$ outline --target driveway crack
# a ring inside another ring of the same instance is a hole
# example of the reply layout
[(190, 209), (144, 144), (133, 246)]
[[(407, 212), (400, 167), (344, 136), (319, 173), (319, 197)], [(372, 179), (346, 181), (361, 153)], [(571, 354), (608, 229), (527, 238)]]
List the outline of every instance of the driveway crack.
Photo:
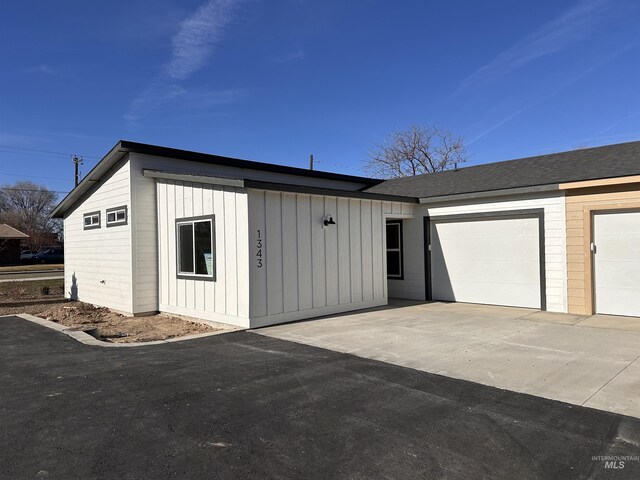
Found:
[(634, 363), (640, 359), (640, 354), (637, 356), (630, 362), (624, 367), (615, 375), (611, 378), (599, 388), (581, 404), (583, 406), (602, 390), (610, 383), (629, 367)]

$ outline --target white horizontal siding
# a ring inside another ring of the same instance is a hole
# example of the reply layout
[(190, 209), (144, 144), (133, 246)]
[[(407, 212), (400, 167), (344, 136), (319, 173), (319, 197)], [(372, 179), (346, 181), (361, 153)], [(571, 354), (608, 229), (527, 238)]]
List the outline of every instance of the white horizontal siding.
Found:
[[(159, 307), (161, 311), (249, 327), (249, 315), (247, 221), (247, 195), (244, 191), (228, 187), (159, 180), (157, 184), (158, 220), (159, 283)], [(176, 278), (176, 219), (204, 215), (215, 215), (215, 253), (216, 281)]]
[[(72, 211), (64, 218), (65, 258), (65, 294), (67, 298), (74, 297), (84, 302), (107, 307), (126, 313), (133, 313), (131, 253), (131, 224), (106, 228), (106, 209), (126, 205), (131, 213), (130, 188), (130, 164), (125, 160), (105, 177), (96, 189)], [(84, 214), (100, 210), (101, 225), (99, 229), (84, 230), (83, 218)]]
[(397, 296), (405, 298), (424, 298), (424, 236), (422, 220), (425, 215), (433, 217), (448, 215), (544, 208), (545, 228), (545, 258), (547, 311), (567, 312), (565, 225), (564, 196), (560, 193), (553, 193), (488, 200), (481, 203), (469, 201), (439, 206), (420, 205), (415, 208), (415, 220), (404, 220), (404, 238), (405, 254), (404, 258), (405, 280), (390, 280), (390, 296)]
[[(384, 213), (393, 206), (382, 202), (360, 199), (277, 192), (249, 189), (249, 256), (250, 260), (251, 326), (260, 326), (383, 304), (387, 302), (384, 225)], [(323, 220), (328, 213), (332, 215), (337, 225), (323, 227)]]

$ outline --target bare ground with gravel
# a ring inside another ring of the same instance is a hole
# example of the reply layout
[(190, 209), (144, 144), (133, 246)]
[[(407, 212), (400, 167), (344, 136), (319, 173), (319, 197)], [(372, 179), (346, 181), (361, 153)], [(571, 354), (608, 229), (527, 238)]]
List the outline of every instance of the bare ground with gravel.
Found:
[(61, 279), (33, 282), (11, 282), (0, 284), (0, 315), (9, 315), (27, 313), (70, 327), (79, 327), (85, 330), (94, 330), (93, 335), (105, 341), (122, 343), (143, 342), (167, 339), (222, 330), (208, 325), (178, 317), (161, 314), (143, 317), (129, 317), (113, 312), (107, 308), (97, 307), (84, 303), (65, 300)]

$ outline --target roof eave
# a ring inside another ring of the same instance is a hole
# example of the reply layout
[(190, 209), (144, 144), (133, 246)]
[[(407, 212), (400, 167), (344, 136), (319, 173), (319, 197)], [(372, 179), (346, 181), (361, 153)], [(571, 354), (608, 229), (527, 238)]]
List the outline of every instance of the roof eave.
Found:
[(494, 190), (463, 193), (429, 197), (419, 197), (419, 203), (424, 204), (430, 204), (443, 203), (464, 200), (470, 200), (497, 197), (523, 195), (559, 191), (559, 184), (545, 184), (541, 185)]
[(79, 183), (73, 190), (66, 195), (63, 199), (53, 210), (50, 214), (51, 218), (63, 218), (65, 213), (85, 194), (91, 189), (91, 187), (101, 180), (104, 174), (110, 170), (116, 163), (129, 153), (129, 149), (122, 145), (123, 141), (119, 141), (96, 165)]

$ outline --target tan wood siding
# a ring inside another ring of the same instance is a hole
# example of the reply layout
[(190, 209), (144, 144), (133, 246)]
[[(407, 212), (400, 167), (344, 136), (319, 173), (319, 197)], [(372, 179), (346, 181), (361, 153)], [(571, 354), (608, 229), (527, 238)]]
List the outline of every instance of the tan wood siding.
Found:
[(593, 291), (591, 241), (592, 223), (592, 212), (620, 209), (640, 208), (640, 185), (636, 184), (626, 184), (566, 190), (565, 204), (567, 223), (567, 279), (569, 312), (575, 314), (593, 314)]

